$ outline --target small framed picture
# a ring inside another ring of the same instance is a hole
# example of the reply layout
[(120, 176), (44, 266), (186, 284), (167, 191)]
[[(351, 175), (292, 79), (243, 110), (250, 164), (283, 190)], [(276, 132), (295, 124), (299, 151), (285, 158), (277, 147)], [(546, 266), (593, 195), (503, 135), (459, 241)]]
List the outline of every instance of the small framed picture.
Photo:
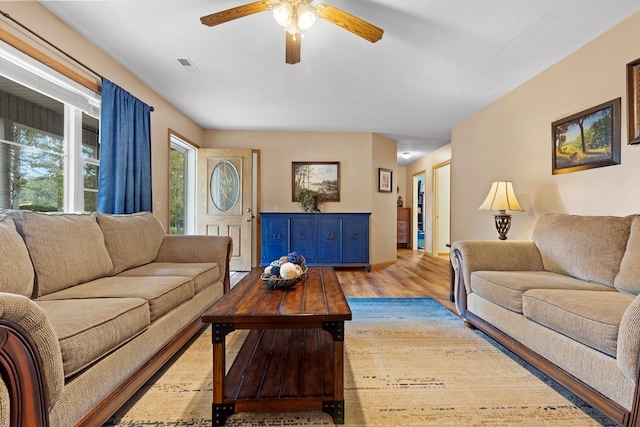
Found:
[(378, 192), (384, 192), (388, 193), (392, 192), (392, 170), (381, 168), (379, 168), (379, 185)]

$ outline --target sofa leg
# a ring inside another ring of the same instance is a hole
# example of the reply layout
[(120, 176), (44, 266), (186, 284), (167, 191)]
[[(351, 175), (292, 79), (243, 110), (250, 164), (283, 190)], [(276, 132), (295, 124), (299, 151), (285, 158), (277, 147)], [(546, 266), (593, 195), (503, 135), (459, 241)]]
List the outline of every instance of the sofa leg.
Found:
[(467, 320), (464, 320), (464, 323), (466, 327), (470, 329), (475, 330), (476, 328), (472, 323)]

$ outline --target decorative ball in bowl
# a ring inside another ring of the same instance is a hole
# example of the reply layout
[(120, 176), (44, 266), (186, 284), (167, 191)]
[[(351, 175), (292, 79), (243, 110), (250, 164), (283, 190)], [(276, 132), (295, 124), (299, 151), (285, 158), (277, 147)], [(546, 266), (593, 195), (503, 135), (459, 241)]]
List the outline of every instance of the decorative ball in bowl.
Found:
[(265, 267), (264, 271), (261, 275), (261, 279), (266, 283), (269, 289), (286, 288), (291, 286), (303, 277), (307, 272), (307, 268), (305, 264), (305, 258), (297, 252), (293, 252), (289, 254), (281, 257), (277, 260), (271, 262), (269, 266)]

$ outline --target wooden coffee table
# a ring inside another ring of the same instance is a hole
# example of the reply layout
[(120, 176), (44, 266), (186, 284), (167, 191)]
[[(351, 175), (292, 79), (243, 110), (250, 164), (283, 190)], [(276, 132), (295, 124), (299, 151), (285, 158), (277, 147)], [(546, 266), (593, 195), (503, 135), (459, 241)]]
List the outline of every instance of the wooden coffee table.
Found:
[[(228, 417), (237, 412), (253, 412), (319, 410), (331, 414), (334, 423), (344, 424), (344, 322), (353, 317), (333, 267), (309, 267), (305, 277), (289, 288), (270, 290), (260, 278), (263, 268), (255, 268), (201, 316), (203, 321), (212, 324), (213, 358), (213, 388), (212, 425), (224, 425)], [(250, 330), (228, 373), (225, 376), (225, 336), (236, 329)]]

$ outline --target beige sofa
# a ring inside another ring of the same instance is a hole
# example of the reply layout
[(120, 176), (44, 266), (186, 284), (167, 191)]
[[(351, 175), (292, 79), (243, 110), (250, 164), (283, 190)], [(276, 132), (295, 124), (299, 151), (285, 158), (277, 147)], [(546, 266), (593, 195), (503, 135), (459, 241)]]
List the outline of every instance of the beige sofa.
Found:
[(542, 371), (621, 425), (640, 425), (638, 418), (638, 358), (640, 350), (640, 272), (640, 216), (616, 217), (598, 217), (546, 214), (537, 220), (531, 241), (457, 241), (451, 247), (451, 260), (454, 271), (454, 292), (458, 311), (468, 324), (481, 330)]
[(231, 240), (227, 237), (165, 235), (162, 226), (152, 213), (127, 215), (79, 214), (48, 214), (6, 210), (0, 217), (0, 388), (0, 426), (50, 426), (100, 425), (203, 326), (199, 316), (229, 288), (228, 264), (231, 251)]

